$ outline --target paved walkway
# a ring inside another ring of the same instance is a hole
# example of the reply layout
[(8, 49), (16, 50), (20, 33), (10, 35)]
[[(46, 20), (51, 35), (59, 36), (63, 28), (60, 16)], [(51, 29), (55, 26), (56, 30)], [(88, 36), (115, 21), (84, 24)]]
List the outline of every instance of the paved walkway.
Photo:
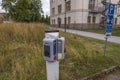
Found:
[[(67, 32), (79, 35), (93, 38), (103, 40), (105, 40), (105, 35), (101, 34), (100, 34), (89, 32), (82, 31), (76, 30), (67, 29)], [(108, 41), (120, 44), (120, 37), (114, 36), (110, 36), (112, 37), (108, 39)], [(65, 30), (63, 29), (58, 29), (63, 31)]]

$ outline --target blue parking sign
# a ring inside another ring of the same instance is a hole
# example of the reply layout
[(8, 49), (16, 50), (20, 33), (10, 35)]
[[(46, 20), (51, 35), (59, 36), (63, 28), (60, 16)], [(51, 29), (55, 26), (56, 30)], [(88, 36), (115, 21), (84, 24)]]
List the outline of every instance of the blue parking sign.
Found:
[(108, 14), (107, 19), (106, 30), (106, 34), (111, 34), (112, 33), (112, 29), (114, 17), (114, 14), (115, 4), (110, 3), (108, 6)]
[(113, 18), (114, 17), (108, 16), (107, 22), (108, 26), (109, 24), (113, 24)]
[(115, 4), (111, 4), (111, 2), (108, 6), (108, 15), (114, 15), (114, 12)]
[(112, 25), (108, 25), (106, 28), (106, 32), (109, 33), (113, 32), (112, 31)]

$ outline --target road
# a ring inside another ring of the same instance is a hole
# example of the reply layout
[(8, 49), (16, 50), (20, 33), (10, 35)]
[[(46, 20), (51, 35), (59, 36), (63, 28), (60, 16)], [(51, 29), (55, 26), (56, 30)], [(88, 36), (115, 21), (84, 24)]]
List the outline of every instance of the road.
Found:
[[(89, 32), (82, 31), (76, 30), (67, 29), (66, 31), (70, 33), (76, 34), (79, 35), (88, 37), (97, 39), (101, 40), (105, 40), (105, 35), (101, 34), (100, 34)], [(120, 37), (114, 36), (110, 36), (112, 37), (107, 40), (110, 42), (112, 42), (120, 44)], [(63, 29), (58, 29), (63, 31), (65, 30)]]

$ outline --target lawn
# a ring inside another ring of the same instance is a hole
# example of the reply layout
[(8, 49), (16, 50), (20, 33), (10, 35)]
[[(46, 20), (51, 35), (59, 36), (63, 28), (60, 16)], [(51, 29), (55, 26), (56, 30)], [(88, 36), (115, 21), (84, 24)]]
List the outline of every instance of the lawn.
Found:
[[(8, 23), (10, 24), (5, 23), (7, 24), (0, 24), (0, 80), (46, 80), (45, 62), (43, 59), (42, 45), (42, 41), (44, 37), (44, 31), (48, 29), (47, 25), (38, 23)], [(104, 41), (99, 40), (85, 37), (80, 36), (72, 34), (61, 32), (60, 31), (60, 35), (65, 37), (66, 39), (66, 55), (65, 60), (64, 60), (60, 62), (60, 80), (77, 80), (83, 77), (87, 76), (91, 76), (91, 75), (100, 71), (107, 68), (112, 67), (110, 66), (120, 65), (120, 45), (118, 44), (112, 43), (108, 43), (107, 54), (107, 55), (105, 58), (103, 52)]]
[[(83, 30), (85, 31), (92, 32), (96, 33), (105, 34), (105, 29), (90, 29), (88, 30)], [(120, 38), (120, 27), (116, 28), (113, 28), (112, 35), (115, 36), (119, 36)]]

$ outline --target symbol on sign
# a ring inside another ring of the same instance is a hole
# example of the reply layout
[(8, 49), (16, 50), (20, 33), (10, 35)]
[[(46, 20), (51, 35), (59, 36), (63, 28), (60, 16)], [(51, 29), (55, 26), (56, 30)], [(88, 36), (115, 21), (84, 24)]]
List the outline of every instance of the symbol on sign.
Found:
[(111, 15), (114, 9), (114, 6), (112, 5), (110, 5), (110, 11)]
[(110, 18), (109, 20), (108, 18), (107, 23), (110, 24), (111, 22)]
[(113, 24), (113, 19), (112, 18), (108, 16), (107, 23), (108, 24)]

